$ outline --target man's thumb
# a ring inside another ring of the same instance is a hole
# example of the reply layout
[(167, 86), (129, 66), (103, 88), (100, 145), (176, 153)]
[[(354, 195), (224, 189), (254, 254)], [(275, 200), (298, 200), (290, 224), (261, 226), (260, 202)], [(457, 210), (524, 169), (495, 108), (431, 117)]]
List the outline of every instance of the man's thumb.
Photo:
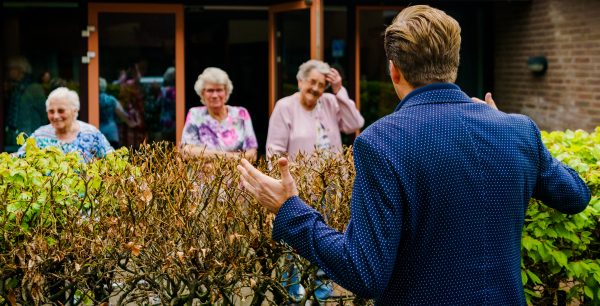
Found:
[(290, 173), (289, 168), (289, 164), (287, 158), (283, 157), (278, 160), (278, 164), (281, 175), (281, 180), (285, 183), (292, 181), (293, 181), (293, 179)]

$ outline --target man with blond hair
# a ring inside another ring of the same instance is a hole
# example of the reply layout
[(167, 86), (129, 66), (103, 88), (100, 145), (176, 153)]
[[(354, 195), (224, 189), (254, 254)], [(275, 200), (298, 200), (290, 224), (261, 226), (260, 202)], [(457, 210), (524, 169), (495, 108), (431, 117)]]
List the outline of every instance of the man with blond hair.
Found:
[(300, 199), (285, 158), (278, 160), (283, 179), (276, 180), (261, 173), (244, 160), (238, 168), (241, 173), (243, 186), (276, 216), (273, 227), (273, 240), (287, 242), (303, 256), (323, 269), (335, 282), (361, 296), (375, 299), (379, 305), (525, 305), (520, 270), (520, 242), (525, 213), (530, 198), (536, 198), (564, 213), (575, 214), (585, 209), (591, 197), (588, 188), (575, 172), (551, 157), (541, 140), (540, 133), (534, 122), (525, 116), (504, 113), (494, 108), (490, 95), (486, 97), (488, 104), (474, 102), (454, 84), (459, 64), (460, 28), (455, 20), (441, 11), (422, 4), (403, 9), (385, 32), (385, 46), (392, 83), (401, 101), (394, 112), (369, 126), (354, 142), (354, 159), (356, 174), (351, 202), (351, 218), (344, 234), (327, 227), (321, 216)]

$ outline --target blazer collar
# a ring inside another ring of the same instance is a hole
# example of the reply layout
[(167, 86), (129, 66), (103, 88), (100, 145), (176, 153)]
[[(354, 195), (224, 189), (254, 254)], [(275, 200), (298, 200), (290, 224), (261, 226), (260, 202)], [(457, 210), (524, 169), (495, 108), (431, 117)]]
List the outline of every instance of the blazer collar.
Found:
[(396, 108), (395, 111), (405, 108), (418, 105), (436, 103), (471, 102), (471, 100), (457, 85), (450, 83), (434, 83), (416, 89), (412, 91), (402, 99)]

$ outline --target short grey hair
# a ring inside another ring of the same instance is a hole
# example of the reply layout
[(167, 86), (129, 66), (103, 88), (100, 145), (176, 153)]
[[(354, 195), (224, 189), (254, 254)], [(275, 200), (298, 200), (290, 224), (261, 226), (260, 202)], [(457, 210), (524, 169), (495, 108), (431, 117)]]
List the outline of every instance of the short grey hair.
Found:
[(101, 77), (99, 79), (99, 89), (101, 92), (105, 92), (107, 87), (107, 83), (106, 79), (105, 79)]
[(202, 92), (204, 89), (206, 83), (212, 83), (220, 85), (224, 85), (227, 97), (225, 102), (227, 102), (230, 95), (233, 90), (233, 85), (226, 72), (219, 68), (213, 67), (208, 67), (199, 75), (197, 80), (194, 86), (194, 89), (199, 96), (203, 104), (206, 104), (202, 97)]
[(175, 86), (175, 68), (173, 67), (169, 67), (165, 72), (163, 75), (163, 81), (162, 85), (165, 86)]
[(298, 72), (296, 76), (298, 81), (303, 81), (307, 78), (309, 73), (313, 70), (316, 70), (321, 73), (325, 75), (329, 74), (331, 70), (330, 66), (326, 63), (322, 61), (313, 59), (310, 60), (306, 62), (305, 62), (299, 66), (299, 68)]
[(46, 105), (46, 110), (48, 111), (51, 101), (58, 100), (66, 100), (71, 107), (77, 111), (81, 110), (80, 109), (80, 102), (78, 93), (65, 87), (58, 87), (49, 94), (47, 99), (45, 103)]

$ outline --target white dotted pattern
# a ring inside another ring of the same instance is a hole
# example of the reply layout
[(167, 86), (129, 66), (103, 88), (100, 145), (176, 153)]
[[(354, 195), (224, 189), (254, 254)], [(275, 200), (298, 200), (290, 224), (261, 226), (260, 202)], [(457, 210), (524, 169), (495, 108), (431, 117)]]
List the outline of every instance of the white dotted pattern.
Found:
[(351, 201), (351, 219), (345, 233), (340, 233), (326, 226), (321, 216), (297, 197), (289, 198), (278, 212), (273, 229), (273, 239), (290, 244), (303, 256), (323, 269), (335, 282), (361, 296), (376, 299), (377, 305), (525, 305), (520, 272), (520, 245), (525, 213), (529, 199), (533, 196), (564, 213), (578, 213), (586, 207), (590, 197), (588, 188), (575, 172), (552, 158), (541, 142), (539, 130), (529, 118), (521, 115), (509, 115), (472, 101), (454, 84), (432, 84), (414, 91), (402, 101), (396, 111), (371, 125), (354, 142), (354, 156), (357, 173)]

